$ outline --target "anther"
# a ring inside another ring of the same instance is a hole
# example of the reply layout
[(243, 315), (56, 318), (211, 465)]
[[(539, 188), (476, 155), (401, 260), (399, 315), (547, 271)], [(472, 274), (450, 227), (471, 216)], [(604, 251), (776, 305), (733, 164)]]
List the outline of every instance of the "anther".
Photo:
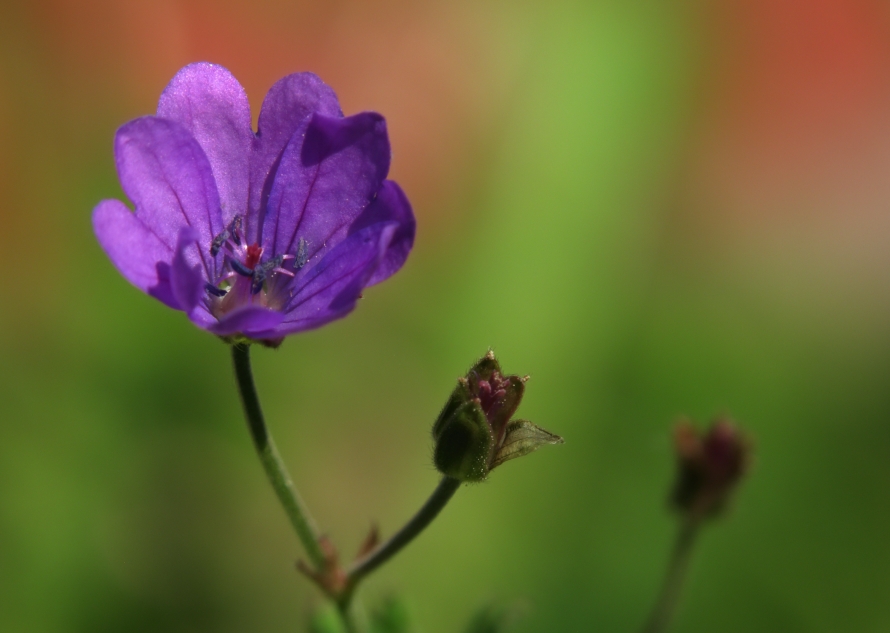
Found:
[(298, 244), (297, 252), (295, 257), (294, 270), (297, 271), (301, 269), (308, 261), (308, 252), (306, 239), (300, 238)]
[(258, 294), (262, 289), (263, 284), (271, 272), (279, 269), (285, 258), (283, 255), (279, 255), (266, 262), (261, 266), (257, 267), (253, 272), (253, 280), (251, 290), (252, 294)]
[(247, 277), (251, 277), (254, 275), (254, 271), (247, 267), (238, 260), (233, 258), (232, 257), (229, 261), (233, 271), (242, 276)]
[(210, 248), (210, 252), (211, 256), (215, 257), (219, 252), (225, 242), (229, 239), (230, 235), (227, 229), (213, 238)]
[(237, 214), (233, 219), (228, 228), (229, 232), (232, 234), (232, 238), (236, 245), (240, 246), (241, 244), (240, 234), (241, 232), (243, 220), (243, 216)]
[(282, 255), (278, 255), (265, 263), (262, 267), (267, 272), (275, 268), (280, 266), (283, 262), (285, 257)]
[(226, 295), (228, 291), (220, 288), (209, 283), (205, 283), (205, 290), (210, 294), (217, 297), (222, 297)]
[(255, 295), (259, 293), (262, 289), (265, 281), (266, 275), (266, 271), (265, 267), (261, 267), (254, 270), (251, 288), (251, 294)]

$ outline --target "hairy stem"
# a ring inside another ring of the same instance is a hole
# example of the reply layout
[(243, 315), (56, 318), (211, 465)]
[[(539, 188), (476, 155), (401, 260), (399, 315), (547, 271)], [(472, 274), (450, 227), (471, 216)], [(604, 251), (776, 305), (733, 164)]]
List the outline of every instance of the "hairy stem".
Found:
[(326, 558), (319, 544), (317, 529), (305, 505), (293, 484), (286, 468), (278, 453), (273, 440), (265, 423), (252, 374), (248, 344), (232, 344), (232, 356), (237, 383), (245, 415), (253, 442), (268, 479), (306, 551), (308, 557), (316, 569), (323, 569), (326, 564)]
[(641, 633), (662, 633), (667, 630), (678, 603), (692, 551), (700, 526), (700, 521), (694, 518), (683, 520), (678, 533), (659, 596)]
[(347, 571), (347, 584), (338, 601), (341, 609), (345, 612), (348, 608), (355, 588), (362, 579), (390, 559), (408, 544), (430, 524), (449, 501), (461, 484), (460, 480), (444, 476), (430, 497), (415, 515), (396, 534), (369, 553), (354, 563)]

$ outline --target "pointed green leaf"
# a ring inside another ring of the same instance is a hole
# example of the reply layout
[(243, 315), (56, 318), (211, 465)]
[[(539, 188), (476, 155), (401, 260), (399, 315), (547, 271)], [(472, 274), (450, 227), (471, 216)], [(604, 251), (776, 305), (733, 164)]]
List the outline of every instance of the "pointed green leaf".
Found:
[(512, 459), (523, 456), (534, 451), (542, 445), (551, 444), (560, 444), (564, 442), (563, 438), (547, 431), (526, 420), (518, 420), (512, 422), (508, 425), (503, 443), (497, 452), (491, 464), (492, 469), (501, 464)]

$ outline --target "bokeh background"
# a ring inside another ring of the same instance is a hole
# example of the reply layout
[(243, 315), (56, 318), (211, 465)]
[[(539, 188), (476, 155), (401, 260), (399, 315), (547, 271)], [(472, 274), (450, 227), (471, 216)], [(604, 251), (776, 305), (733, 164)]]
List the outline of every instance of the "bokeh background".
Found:
[(258, 384), (272, 431), (317, 520), (348, 556), (374, 521), (388, 535), (419, 506), (438, 481), (430, 462), (429, 427), (458, 375), (491, 345), (507, 370), (533, 376), (520, 414), (565, 437), (566, 443), (504, 466), (486, 484), (463, 488), (433, 526), (363, 588), (367, 606), (398, 593), (424, 633), (459, 632), (477, 608), (493, 603), (521, 605), (516, 631), (634, 631), (642, 622), (659, 584), (675, 526), (665, 504), (673, 467), (668, 431), (679, 414), (701, 421), (729, 413), (756, 439), (757, 461), (729, 516), (703, 534), (673, 631), (882, 632), (890, 628), (890, 7), (880, 0), (580, 1), (411, 1), (6, 0), (0, 4), (0, 241), (6, 282), (0, 301), (0, 630), (10, 633), (303, 631), (320, 596), (292, 567), (301, 550), (264, 479), (243, 425), (226, 346), (122, 280), (93, 239), (89, 213), (101, 198), (121, 197), (111, 151), (115, 128), (154, 109), (160, 91), (181, 66), (200, 59), (224, 64), (244, 83), (256, 114), (267, 87), (289, 71), (314, 70), (336, 89), (347, 113), (374, 109), (387, 116), (394, 152), (392, 172), (414, 203), (419, 225), (415, 250), (402, 273), (369, 291), (351, 317), (253, 355)]

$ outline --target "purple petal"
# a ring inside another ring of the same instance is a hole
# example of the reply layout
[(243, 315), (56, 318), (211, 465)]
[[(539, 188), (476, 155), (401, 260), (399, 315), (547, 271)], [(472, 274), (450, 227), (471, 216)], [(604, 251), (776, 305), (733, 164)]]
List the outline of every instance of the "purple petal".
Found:
[(218, 323), (217, 319), (210, 312), (203, 302), (201, 302), (192, 310), (188, 314), (189, 319), (197, 326), (205, 330), (211, 331), (211, 328)]
[(300, 239), (307, 241), (309, 257), (324, 256), (324, 249), (333, 247), (346, 237), (349, 228), (371, 202), (379, 190), (389, 168), (390, 150), (384, 119), (376, 113), (362, 113), (348, 118), (332, 118), (316, 114), (310, 119), (304, 133), (298, 131), (284, 153), (269, 197), (268, 212), (263, 229), (263, 247), (270, 253), (295, 253)]
[(246, 214), (248, 197), (249, 159), (254, 136), (251, 129), (250, 107), (245, 91), (227, 69), (218, 65), (203, 62), (188, 65), (178, 72), (161, 95), (158, 106), (157, 116), (178, 122), (188, 130), (202, 148), (210, 164), (220, 199), (223, 223), (227, 224), (235, 214)]
[(228, 336), (240, 333), (249, 336), (257, 338), (269, 338), (256, 334), (272, 330), (280, 324), (284, 317), (284, 313), (259, 306), (245, 306), (226, 315), (217, 323), (210, 326), (208, 330), (219, 336)]
[(176, 251), (172, 262), (170, 279), (173, 292), (181, 308), (186, 312), (190, 314), (199, 304), (204, 295), (205, 277), (202, 273), (202, 268), (200, 262), (200, 255), (197, 245), (198, 233), (192, 227), (183, 227), (179, 233)]
[(264, 333), (263, 337), (271, 338), (317, 327), (346, 315), (354, 308), (356, 302), (380, 263), (399, 225), (393, 223), (378, 223), (353, 234), (330, 251), (325, 258), (294, 283), (298, 288), (286, 310), (287, 315), (284, 322), (272, 333)]
[(188, 131), (176, 122), (149, 116), (135, 120), (119, 128), (115, 141), (115, 153), (118, 171), (123, 189), (136, 206), (136, 216), (173, 252), (181, 227), (190, 226), (197, 231), (205, 271), (212, 268), (208, 251), (211, 240), (223, 229), (218, 197), (210, 166), (203, 151)]
[(371, 286), (384, 280), (399, 270), (404, 263), (414, 243), (416, 224), (411, 205), (401, 188), (393, 181), (386, 180), (383, 184), (375, 199), (349, 228), (351, 234), (379, 222), (397, 222), (398, 226), (382, 260), (367, 285)]
[(174, 252), (165, 244), (138, 218), (119, 200), (104, 200), (94, 209), (92, 221), (95, 233), (100, 244), (118, 270), (130, 283), (174, 309), (181, 309), (170, 284), (170, 263)]
[[(294, 133), (310, 115), (316, 112), (333, 117), (343, 117), (334, 91), (314, 74), (306, 72), (292, 74), (278, 81), (269, 91), (262, 105), (258, 122), (258, 131), (250, 166), (250, 209), (255, 212), (264, 209), (281, 156)], [(248, 236), (253, 242), (264, 219), (260, 216), (258, 224), (248, 225)]]

